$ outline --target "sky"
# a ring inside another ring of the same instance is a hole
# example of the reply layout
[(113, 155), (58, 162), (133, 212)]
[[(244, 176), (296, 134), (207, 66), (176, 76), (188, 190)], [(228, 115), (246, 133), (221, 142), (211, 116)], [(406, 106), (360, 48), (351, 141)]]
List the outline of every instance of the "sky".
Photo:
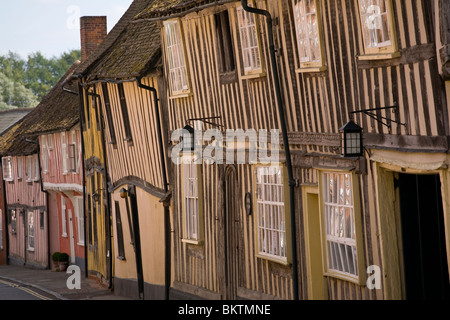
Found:
[(48, 58), (59, 56), (63, 53), (75, 49), (80, 49), (80, 38), (79, 17), (84, 16), (107, 16), (108, 32), (112, 29), (131, 4), (133, 0), (2, 0), (0, 7), (0, 56), (12, 51), (25, 58), (30, 54), (39, 51)]

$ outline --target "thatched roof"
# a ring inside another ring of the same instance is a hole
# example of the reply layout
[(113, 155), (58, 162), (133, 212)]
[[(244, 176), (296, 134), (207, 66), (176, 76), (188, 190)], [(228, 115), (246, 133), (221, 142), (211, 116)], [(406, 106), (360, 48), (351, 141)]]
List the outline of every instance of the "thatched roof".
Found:
[(140, 22), (134, 23), (134, 18), (151, 3), (157, 0), (135, 0), (123, 16), (93, 53), (77, 68), (76, 73), (87, 77), (87, 81), (102, 79), (117, 79), (132, 78), (140, 76), (144, 76), (151, 72), (161, 64), (161, 55), (160, 30), (156, 23), (152, 22)]
[(79, 99), (77, 95), (64, 91), (63, 86), (72, 91), (77, 92), (77, 88), (72, 85), (67, 85), (66, 81), (72, 76), (75, 69), (79, 64), (79, 62), (74, 64), (60, 80), (41, 101), (39, 105), (8, 130), (3, 133), (0, 137), (0, 155), (5, 156), (30, 155), (38, 152), (38, 145), (29, 141), (37, 142), (37, 135), (61, 131), (69, 130), (79, 123)]

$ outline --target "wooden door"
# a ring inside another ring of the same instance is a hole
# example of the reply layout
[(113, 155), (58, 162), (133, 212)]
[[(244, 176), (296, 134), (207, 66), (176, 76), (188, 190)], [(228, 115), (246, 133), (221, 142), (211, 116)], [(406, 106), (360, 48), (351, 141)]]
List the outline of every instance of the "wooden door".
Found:
[(239, 257), (238, 253), (239, 235), (239, 223), (237, 202), (238, 196), (238, 186), (236, 170), (235, 166), (229, 166), (225, 169), (224, 190), (224, 230), (225, 240), (224, 244), (225, 248), (225, 279), (226, 289), (225, 300), (235, 300), (237, 295)]

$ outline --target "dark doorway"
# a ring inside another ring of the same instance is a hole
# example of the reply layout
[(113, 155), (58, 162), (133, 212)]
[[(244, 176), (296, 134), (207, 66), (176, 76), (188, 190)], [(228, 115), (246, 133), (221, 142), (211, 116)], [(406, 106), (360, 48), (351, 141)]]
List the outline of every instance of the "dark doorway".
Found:
[(238, 186), (236, 171), (235, 167), (229, 166), (225, 168), (224, 191), (224, 227), (225, 241), (224, 245), (225, 249), (225, 277), (226, 293), (225, 300), (235, 300), (237, 296), (238, 278), (238, 269), (239, 263), (238, 259), (239, 225), (237, 202), (238, 196), (237, 190)]
[(440, 179), (439, 175), (423, 175), (399, 174), (398, 182), (400, 198), (401, 224), (404, 270), (404, 279), (407, 299), (450, 299), (450, 289), (445, 239), (443, 208)]

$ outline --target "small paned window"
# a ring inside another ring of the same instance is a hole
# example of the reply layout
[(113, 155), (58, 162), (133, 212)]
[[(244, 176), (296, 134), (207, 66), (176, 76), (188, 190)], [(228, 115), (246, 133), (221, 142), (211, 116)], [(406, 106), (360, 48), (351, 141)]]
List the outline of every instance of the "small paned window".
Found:
[(242, 53), (243, 65), (245, 74), (256, 73), (262, 73), (262, 62), (259, 39), (257, 29), (256, 19), (254, 14), (246, 11), (241, 7), (237, 8), (237, 13), (241, 47)]
[(180, 20), (171, 20), (164, 22), (166, 49), (166, 55), (169, 71), (169, 77), (172, 95), (187, 93), (189, 89), (188, 75), (187, 71), (183, 40)]
[(34, 213), (32, 212), (28, 212), (28, 250), (30, 251), (34, 251), (35, 247), (35, 234), (34, 217)]
[(228, 11), (223, 11), (214, 15), (215, 21), (216, 34), (218, 50), (219, 54), (218, 56), (219, 68), (219, 72), (223, 73), (227, 73), (235, 71), (235, 63), (233, 45)]
[(5, 181), (12, 181), (14, 180), (13, 169), (13, 165), (12, 158), (10, 157), (4, 157), (6, 158), (2, 158), (3, 172), (3, 177)]
[(370, 55), (388, 53), (393, 53), (397, 51), (397, 45), (395, 37), (395, 32), (394, 21), (392, 11), (392, 0), (359, 0), (359, 6), (363, 39), (365, 51), (365, 54)]
[(256, 197), (257, 243), (259, 255), (287, 262), (286, 222), (284, 188), (282, 167), (278, 166), (262, 166), (256, 168)]
[(129, 116), (126, 99), (125, 97), (124, 88), (122, 83), (118, 83), (118, 89), (120, 100), (122, 115), (124, 127), (125, 139), (123, 140), (131, 142), (132, 140), (132, 135), (130, 121)]
[(354, 192), (352, 178), (352, 174), (348, 173), (329, 172), (322, 174), (322, 189), (323, 209), (325, 236), (326, 258), (328, 271), (357, 279), (359, 275), (358, 269), (356, 228), (355, 219)]
[(193, 158), (187, 157), (183, 157), (183, 190), (184, 212), (184, 222), (185, 232), (184, 239), (191, 241), (201, 241), (200, 232), (200, 226), (199, 215), (200, 211), (199, 202), (199, 190), (198, 167)]
[(110, 100), (108, 88), (108, 84), (106, 83), (102, 83), (102, 89), (105, 106), (106, 113), (108, 124), (110, 139), (110, 143), (115, 145), (117, 143), (113, 119)]

